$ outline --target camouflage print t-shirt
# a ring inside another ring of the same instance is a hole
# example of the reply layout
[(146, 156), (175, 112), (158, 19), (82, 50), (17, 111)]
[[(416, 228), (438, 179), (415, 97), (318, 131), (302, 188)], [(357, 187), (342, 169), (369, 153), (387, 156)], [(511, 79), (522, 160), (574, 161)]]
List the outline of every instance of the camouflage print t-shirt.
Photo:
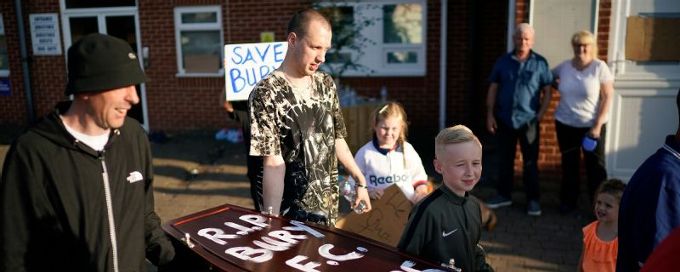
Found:
[[(313, 73), (311, 89), (304, 92), (291, 87), (281, 71), (276, 71), (263, 78), (255, 87), (249, 97), (251, 124), (250, 156), (266, 156), (281, 155), (285, 163), (284, 193), (281, 208), (281, 214), (293, 219), (334, 225), (338, 210), (337, 160), (335, 150), (335, 139), (345, 138), (347, 133), (337, 97), (336, 88), (330, 75), (320, 72)], [(261, 203), (262, 175), (258, 175), (258, 199)], [(318, 222), (318, 216), (326, 219)]]

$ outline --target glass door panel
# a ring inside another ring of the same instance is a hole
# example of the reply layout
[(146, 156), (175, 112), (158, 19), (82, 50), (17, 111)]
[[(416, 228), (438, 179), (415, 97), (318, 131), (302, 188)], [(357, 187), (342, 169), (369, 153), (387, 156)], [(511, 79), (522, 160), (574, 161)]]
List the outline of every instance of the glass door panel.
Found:
[(71, 45), (77, 41), (82, 37), (86, 35), (91, 33), (95, 33), (99, 32), (98, 19), (95, 15), (91, 17), (73, 17), (69, 18), (70, 29), (71, 37)]
[[(136, 34), (135, 19), (133, 15), (125, 15), (121, 16), (105, 16), (106, 28), (106, 32), (107, 34), (124, 40), (128, 42), (139, 58), (141, 58), (137, 46)], [(128, 115), (143, 124), (144, 122), (142, 106), (144, 97), (142, 96), (140, 83), (136, 87), (137, 94), (141, 102), (133, 106), (128, 112)]]

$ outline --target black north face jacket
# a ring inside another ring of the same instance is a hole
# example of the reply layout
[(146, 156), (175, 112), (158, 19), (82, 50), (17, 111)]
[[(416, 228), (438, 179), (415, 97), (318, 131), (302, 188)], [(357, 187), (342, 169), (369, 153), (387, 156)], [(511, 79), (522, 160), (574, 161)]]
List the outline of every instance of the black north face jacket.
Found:
[(113, 130), (104, 151), (97, 152), (74, 138), (66, 131), (58, 113), (68, 109), (69, 104), (61, 103), (57, 110), (29, 130), (15, 141), (5, 159), (0, 186), (0, 271), (145, 271), (145, 257), (157, 264), (168, 262), (174, 257), (174, 249), (160, 227), (160, 219), (154, 211), (152, 188), (153, 173), (151, 155), (148, 141), (139, 123), (128, 117), (121, 128)]

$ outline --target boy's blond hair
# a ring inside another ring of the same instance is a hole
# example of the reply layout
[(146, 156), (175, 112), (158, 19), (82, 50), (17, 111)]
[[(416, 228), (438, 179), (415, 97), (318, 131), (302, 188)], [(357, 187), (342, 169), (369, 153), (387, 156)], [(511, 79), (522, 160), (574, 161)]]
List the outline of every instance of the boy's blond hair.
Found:
[(402, 147), (406, 139), (408, 131), (408, 122), (405, 110), (401, 104), (397, 102), (389, 102), (376, 109), (370, 115), (371, 125), (370, 129), (373, 130), (376, 125), (380, 122), (388, 118), (393, 117), (401, 119), (401, 132), (398, 139), (397, 143)]
[(446, 128), (439, 132), (435, 139), (435, 157), (440, 158), (444, 149), (446, 145), (453, 144), (468, 142), (473, 141), (477, 143), (481, 149), (482, 147), (481, 143), (479, 140), (469, 128), (463, 125), (458, 125)]

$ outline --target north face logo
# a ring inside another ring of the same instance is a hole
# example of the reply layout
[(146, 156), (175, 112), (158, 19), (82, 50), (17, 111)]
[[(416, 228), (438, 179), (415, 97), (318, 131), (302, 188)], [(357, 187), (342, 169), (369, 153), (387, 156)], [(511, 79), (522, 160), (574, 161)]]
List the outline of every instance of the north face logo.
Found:
[(142, 174), (138, 171), (133, 171), (135, 172), (131, 172), (127, 178), (127, 181), (130, 183), (135, 183), (135, 182), (143, 180), (143, 178)]

